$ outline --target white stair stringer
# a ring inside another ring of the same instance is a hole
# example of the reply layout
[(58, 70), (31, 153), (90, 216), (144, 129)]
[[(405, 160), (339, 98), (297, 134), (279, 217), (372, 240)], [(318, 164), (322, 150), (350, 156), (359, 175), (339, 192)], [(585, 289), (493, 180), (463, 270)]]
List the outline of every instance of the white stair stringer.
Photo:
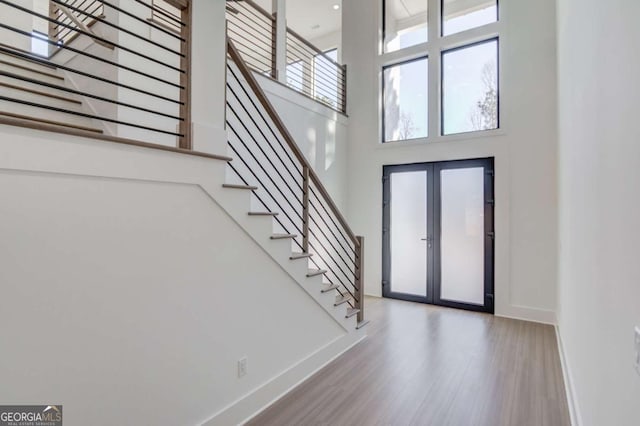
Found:
[(357, 329), (357, 316), (347, 318), (348, 304), (335, 305), (337, 293), (335, 290), (323, 293), (323, 275), (308, 277), (309, 266), (307, 261), (296, 259), (290, 259), (292, 254), (292, 245), (290, 239), (272, 239), (271, 237), (274, 233), (274, 218), (270, 216), (250, 216), (252, 191), (230, 188), (224, 188), (221, 184), (216, 187), (212, 184), (207, 190), (217, 202), (266, 253), (284, 270), (339, 324), (349, 333), (366, 333), (361, 329)]

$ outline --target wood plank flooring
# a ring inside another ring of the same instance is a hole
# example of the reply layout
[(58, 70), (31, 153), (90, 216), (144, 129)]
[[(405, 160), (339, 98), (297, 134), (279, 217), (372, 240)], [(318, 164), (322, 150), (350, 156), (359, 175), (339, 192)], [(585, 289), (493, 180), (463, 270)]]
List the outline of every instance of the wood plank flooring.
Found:
[(367, 317), (370, 321), (367, 339), (334, 361), (248, 423), (252, 425), (339, 425), (512, 426), (569, 426), (570, 422), (554, 327), (546, 325), (495, 317), (490, 315), (387, 299), (366, 298)]

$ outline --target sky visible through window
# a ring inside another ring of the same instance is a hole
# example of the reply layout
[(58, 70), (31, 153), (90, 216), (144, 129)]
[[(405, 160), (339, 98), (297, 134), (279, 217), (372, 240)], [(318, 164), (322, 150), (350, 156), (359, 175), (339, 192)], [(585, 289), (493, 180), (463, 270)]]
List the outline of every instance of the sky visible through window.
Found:
[[(498, 93), (497, 66), (497, 40), (496, 39), (443, 53), (442, 76), (443, 83), (442, 114), (442, 131), (443, 135), (480, 130), (494, 129), (498, 127), (497, 97)], [(421, 66), (419, 61), (387, 67), (383, 75), (385, 87), (384, 142), (427, 137), (428, 119), (427, 97), (428, 73), (425, 58)], [(495, 4), (485, 8), (443, 19), (443, 32), (448, 35), (497, 21), (497, 8)], [(398, 43), (400, 47), (411, 46), (424, 40), (424, 36), (421, 32), (408, 29), (399, 33), (393, 43)]]

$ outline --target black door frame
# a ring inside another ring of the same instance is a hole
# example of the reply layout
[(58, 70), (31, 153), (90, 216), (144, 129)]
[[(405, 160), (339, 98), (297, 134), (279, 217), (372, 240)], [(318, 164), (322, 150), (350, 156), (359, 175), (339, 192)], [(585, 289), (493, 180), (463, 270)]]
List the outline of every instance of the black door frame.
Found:
[[(433, 304), (474, 311), (494, 313), (494, 182), (494, 158), (489, 158), (472, 159), (383, 166), (383, 213), (382, 288), (383, 297), (393, 298), (410, 301)], [(449, 169), (466, 168), (483, 167), (485, 172), (484, 177), (484, 222), (485, 239), (484, 292), (485, 296), (484, 305), (476, 305), (440, 299), (440, 227), (435, 225), (440, 223), (441, 208), (440, 191), (440, 171)], [(391, 199), (390, 174), (410, 171), (425, 171), (427, 175), (427, 211), (432, 210), (433, 214), (427, 214), (427, 237), (432, 239), (431, 248), (427, 247), (427, 276), (426, 283), (427, 297), (399, 293), (391, 291), (390, 275), (391, 261), (390, 232), (389, 233)]]

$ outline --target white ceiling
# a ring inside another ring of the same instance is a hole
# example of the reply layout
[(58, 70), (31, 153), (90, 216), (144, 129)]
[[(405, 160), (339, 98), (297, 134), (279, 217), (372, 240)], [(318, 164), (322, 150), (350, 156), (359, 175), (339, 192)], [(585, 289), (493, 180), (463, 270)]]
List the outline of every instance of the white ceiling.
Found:
[[(338, 11), (333, 9), (333, 5), (342, 5), (342, 0), (286, 0), (287, 18), (287, 22), (288, 26), (305, 38), (312, 39), (337, 31), (341, 29), (341, 7)], [(272, 0), (253, 0), (268, 11), (271, 11), (272, 5)], [(425, 1), (423, 0), (410, 0), (413, 1)]]

